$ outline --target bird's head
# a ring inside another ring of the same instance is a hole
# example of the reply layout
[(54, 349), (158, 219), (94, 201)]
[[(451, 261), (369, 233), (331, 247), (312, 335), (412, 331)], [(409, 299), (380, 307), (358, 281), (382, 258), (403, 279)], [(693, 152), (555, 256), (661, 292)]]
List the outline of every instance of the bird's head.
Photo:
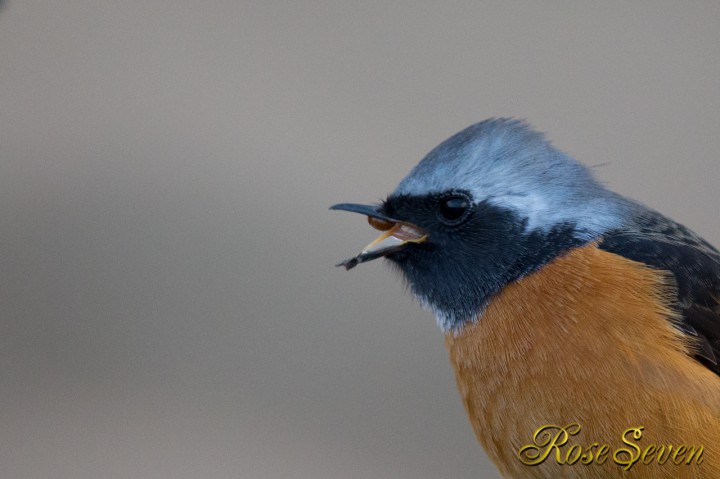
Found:
[(415, 296), (435, 313), (440, 327), (445, 331), (457, 331), (466, 323), (479, 317), (491, 296), (508, 284), (535, 270), (570, 248), (587, 243), (622, 224), (626, 208), (622, 198), (603, 188), (583, 165), (553, 147), (542, 134), (532, 130), (525, 122), (511, 119), (491, 119), (471, 126), (449, 138), (434, 149), (402, 180), (394, 192), (380, 205), (339, 204), (330, 208), (366, 214), (370, 225), (384, 232), (357, 256), (339, 264), (349, 269), (361, 263), (383, 256), (403, 272)]

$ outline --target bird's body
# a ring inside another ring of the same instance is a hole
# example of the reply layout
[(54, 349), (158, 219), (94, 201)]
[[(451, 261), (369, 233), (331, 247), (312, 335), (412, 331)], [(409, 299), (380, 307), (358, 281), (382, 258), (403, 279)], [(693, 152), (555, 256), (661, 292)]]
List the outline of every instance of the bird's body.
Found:
[[(506, 477), (558, 478), (563, 477), (638, 477), (709, 478), (720, 477), (720, 389), (717, 375), (690, 357), (690, 345), (679, 330), (672, 326), (676, 313), (672, 310), (669, 278), (660, 272), (591, 245), (577, 248), (520, 281), (507, 286), (490, 303), (481, 320), (455, 334), (447, 333), (446, 342), (456, 374), (458, 387), (477, 438)], [(533, 444), (534, 431), (546, 424), (561, 426), (578, 424), (583, 428), (560, 449), (562, 458), (573, 443), (586, 448), (594, 442), (609, 444), (612, 452), (624, 446), (621, 436), (627, 428), (644, 427), (644, 436), (636, 442), (643, 450), (649, 445), (705, 445), (704, 460), (701, 466), (653, 465), (634, 465), (626, 476), (610, 456), (602, 465), (559, 465), (554, 452), (539, 465), (529, 466), (519, 460), (518, 453), (522, 445)]]
[(557, 150), (522, 122), (500, 119), (478, 123), (452, 137), (427, 155), (380, 207), (336, 206), (376, 218), (387, 232), (354, 259), (344, 263), (348, 267), (384, 255), (403, 272), (415, 296), (436, 314), (455, 370), (458, 387), (477, 438), (505, 477), (574, 478), (637, 477), (720, 478), (720, 253), (694, 233), (638, 203), (611, 192), (597, 183), (583, 166)]

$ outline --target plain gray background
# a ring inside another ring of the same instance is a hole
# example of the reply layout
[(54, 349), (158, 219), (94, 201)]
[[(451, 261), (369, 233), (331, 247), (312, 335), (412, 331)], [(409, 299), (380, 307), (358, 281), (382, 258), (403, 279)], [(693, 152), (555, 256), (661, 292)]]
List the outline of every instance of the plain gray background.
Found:
[(720, 245), (718, 186), (720, 171), (720, 3), (643, 1), (273, 2), (154, 0), (116, 2), (9, 0), (0, 9), (0, 478), (496, 478), (497, 473), (476, 444), (457, 393), (441, 335), (430, 316), (407, 295), (400, 279), (380, 260), (347, 273), (332, 264), (353, 254), (376, 235), (359, 216), (326, 210), (340, 201), (372, 202), (384, 196), (428, 150), (457, 130), (492, 115), (525, 117), (559, 146), (589, 166), (613, 189), (648, 203)]

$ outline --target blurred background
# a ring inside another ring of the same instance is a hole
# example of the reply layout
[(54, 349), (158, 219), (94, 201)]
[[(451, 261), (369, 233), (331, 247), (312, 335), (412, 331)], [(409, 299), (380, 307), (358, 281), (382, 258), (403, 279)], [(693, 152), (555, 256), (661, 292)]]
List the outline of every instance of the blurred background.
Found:
[(455, 387), (442, 336), (430, 315), (408, 296), (399, 277), (379, 260), (348, 273), (332, 265), (352, 255), (375, 236), (362, 217), (326, 210), (337, 201), (373, 202), (386, 195), (427, 151), (457, 130), (492, 115), (526, 118), (564, 150), (590, 166), (609, 187), (654, 206), (719, 245), (720, 119), (720, 3), (714, 1), (560, 2), (503, 1), (397, 2), (131, 0), (126, 2), (7, 0), (0, 9), (0, 475), (3, 479), (192, 478), (499, 478), (476, 443)]

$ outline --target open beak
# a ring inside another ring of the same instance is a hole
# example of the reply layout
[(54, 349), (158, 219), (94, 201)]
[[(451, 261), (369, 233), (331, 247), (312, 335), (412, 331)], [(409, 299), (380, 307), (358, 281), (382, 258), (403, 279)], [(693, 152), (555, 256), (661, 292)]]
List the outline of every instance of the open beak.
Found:
[(384, 232), (376, 240), (369, 244), (356, 256), (341, 262), (335, 266), (344, 266), (348, 270), (361, 263), (375, 259), (403, 249), (408, 243), (421, 243), (428, 238), (427, 233), (418, 226), (389, 217), (380, 212), (377, 206), (356, 204), (338, 204), (329, 208), (333, 210), (341, 210), (365, 214), (371, 226)]

